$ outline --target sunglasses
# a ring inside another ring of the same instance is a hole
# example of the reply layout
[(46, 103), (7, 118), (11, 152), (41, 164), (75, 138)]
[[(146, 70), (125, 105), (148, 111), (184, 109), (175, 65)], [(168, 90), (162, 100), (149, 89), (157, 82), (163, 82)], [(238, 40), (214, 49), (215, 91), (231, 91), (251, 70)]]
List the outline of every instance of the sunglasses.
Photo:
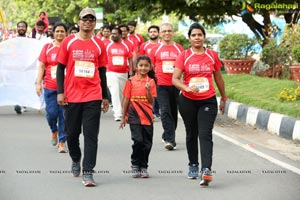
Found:
[(95, 22), (96, 20), (96, 18), (94, 17), (83, 17), (79, 19), (83, 21), (85, 22), (88, 21)]

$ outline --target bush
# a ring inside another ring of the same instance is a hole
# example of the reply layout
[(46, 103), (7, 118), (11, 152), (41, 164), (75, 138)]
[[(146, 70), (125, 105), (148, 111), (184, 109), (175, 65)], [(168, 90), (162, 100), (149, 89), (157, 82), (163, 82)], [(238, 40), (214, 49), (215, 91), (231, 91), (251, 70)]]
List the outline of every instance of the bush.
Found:
[(175, 32), (173, 38), (173, 40), (183, 46), (184, 50), (185, 49), (189, 48), (190, 44), (189, 40), (187, 39), (186, 38), (183, 34), (179, 32)]
[(281, 44), (277, 46), (277, 42), (275, 38), (270, 38), (268, 42), (264, 47), (261, 53), (261, 61), (262, 61), (272, 67), (278, 64), (284, 64), (288, 62), (289, 56), (289, 52), (288, 48), (285, 47), (285, 45)]
[(293, 26), (291, 27), (287, 27), (283, 32), (283, 34), (281, 40), (281, 44), (278, 46), (281, 46), (281, 48), (285, 49), (286, 55), (286, 57), (285, 64), (290, 65), (296, 60), (297, 62), (297, 59), (293, 58), (292, 52), (294, 47), (300, 45), (300, 39), (299, 41), (300, 35), (300, 26), (293, 27)]
[(292, 48), (292, 55), (293, 61), (297, 63), (298, 64), (300, 64), (300, 44), (296, 45)]
[(254, 52), (254, 47), (257, 41), (253, 38), (248, 38), (247, 34), (239, 34), (233, 33), (235, 34), (229, 34), (222, 38), (219, 44), (219, 53), (221, 58), (228, 59), (250, 59)]

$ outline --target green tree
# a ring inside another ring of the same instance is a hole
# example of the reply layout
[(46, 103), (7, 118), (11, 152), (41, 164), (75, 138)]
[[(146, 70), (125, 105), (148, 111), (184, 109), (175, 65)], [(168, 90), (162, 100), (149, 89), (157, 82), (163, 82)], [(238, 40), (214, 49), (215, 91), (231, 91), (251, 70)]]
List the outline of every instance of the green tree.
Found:
[[(233, 16), (237, 16), (241, 17), (241, 9), (246, 1), (244, 0), (226, 0), (222, 1), (216, 0), (131, 0), (126, 5), (129, 10), (141, 10), (146, 13), (151, 13), (151, 16), (155, 16), (163, 14), (164, 12), (169, 13), (176, 13), (179, 18), (185, 16), (189, 16), (193, 20), (202, 22), (206, 25), (213, 25), (222, 22), (226, 21), (229, 17)], [(253, 0), (249, 2), (253, 5), (270, 5), (274, 6), (270, 8), (260, 6), (260, 7), (255, 9), (255, 13), (262, 15), (263, 19), (264, 32), (261, 44), (263, 45), (267, 43), (268, 39), (271, 37), (272, 29), (270, 14), (271, 12), (281, 14), (283, 14), (287, 24), (297, 24), (299, 19), (298, 13), (299, 13), (298, 1), (294, 0), (282, 0), (279, 2), (275, 0)], [(273, 7), (280, 3), (281, 4), (295, 4), (295, 8), (285, 9), (277, 9)], [(251, 30), (255, 30), (254, 23), (248, 25)], [(259, 36), (254, 32), (257, 37)]]
[[(78, 22), (78, 14), (83, 7), (104, 7), (104, 23), (109, 24), (117, 24), (124, 23), (139, 18), (143, 21), (150, 21), (160, 16), (165, 13), (167, 14), (174, 13), (180, 18), (188, 16), (193, 20), (203, 22), (205, 26), (214, 25), (220, 22), (224, 22), (233, 16), (240, 16), (241, 9), (245, 0), (226, 0), (222, 1), (218, 0), (130, 0), (84, 0), (80, 1), (74, 0), (34, 0), (2, 0), (3, 2), (1, 6), (6, 14), (8, 21), (10, 21), (14, 24), (20, 20), (26, 20), (32, 28), (40, 11), (47, 11), (50, 17), (60, 17), (62, 21), (69, 25)], [(297, 24), (299, 19), (298, 15), (299, 11), (299, 7), (292, 9), (270, 9), (261, 7), (255, 9), (255, 13), (262, 15), (264, 20), (263, 19), (264, 32), (262, 40), (262, 44), (266, 44), (269, 37), (271, 37), (271, 27), (270, 12), (278, 12), (279, 14), (283, 14), (287, 24)], [(274, 5), (279, 3), (275, 0), (250, 0), (251, 5), (255, 5), (255, 3)], [(280, 0), (281, 3), (298, 5), (296, 0)], [(249, 24), (250, 28), (254, 30), (253, 25)], [(280, 11), (284, 11), (284, 13), (280, 13)]]

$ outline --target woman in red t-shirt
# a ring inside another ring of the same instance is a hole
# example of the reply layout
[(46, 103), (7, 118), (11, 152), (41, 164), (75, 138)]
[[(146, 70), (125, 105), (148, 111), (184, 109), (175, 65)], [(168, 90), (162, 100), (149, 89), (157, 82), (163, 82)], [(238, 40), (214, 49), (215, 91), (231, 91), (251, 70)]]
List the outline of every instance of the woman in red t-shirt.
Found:
[(154, 79), (154, 73), (151, 66), (151, 59), (147, 56), (139, 56), (136, 61), (136, 75), (127, 80), (123, 93), (124, 98), (123, 99), (122, 117), (120, 125), (120, 128), (123, 128), (127, 122), (130, 126), (131, 134), (132, 141), (133, 140), (131, 160), (131, 176), (134, 178), (140, 177), (145, 178), (149, 177), (148, 171), (147, 173), (149, 155), (152, 147), (153, 137), (153, 121), (152, 106), (153, 98), (157, 97), (156, 90), (156, 85)]
[[(182, 91), (178, 101), (179, 105), (179, 111), (183, 119), (186, 130), (186, 144), (189, 161), (189, 167), (188, 178), (195, 179), (199, 177), (198, 146), (198, 137), (200, 141), (201, 165), (201, 177), (200, 186), (208, 186), (208, 184), (212, 179), (211, 169), (213, 149), (212, 132), (213, 126), (218, 112), (216, 96), (213, 81), (213, 76), (222, 98), (220, 104), (219, 108), (222, 114), (224, 113), (226, 100), (225, 87), (224, 82), (220, 70), (222, 65), (216, 52), (207, 49), (203, 46), (205, 39), (205, 29), (199, 24), (194, 22), (189, 29), (188, 36), (192, 47), (184, 51), (178, 56), (175, 62), (175, 68), (173, 73), (172, 84)], [(184, 80), (182, 83), (181, 78), (184, 72)]]
[(44, 97), (46, 105), (46, 117), (52, 133), (51, 142), (53, 146), (56, 146), (58, 140), (58, 153), (65, 153), (66, 151), (65, 145), (66, 137), (64, 129), (64, 124), (63, 107), (57, 104), (57, 86), (56, 79), (57, 59), (56, 59), (60, 45), (63, 40), (67, 35), (67, 27), (62, 23), (58, 23), (53, 26), (54, 39), (52, 43), (45, 44), (40, 54), (39, 59), (40, 63), (36, 83), (36, 92), (39, 97), (42, 93), (42, 83), (43, 81), (44, 93)]

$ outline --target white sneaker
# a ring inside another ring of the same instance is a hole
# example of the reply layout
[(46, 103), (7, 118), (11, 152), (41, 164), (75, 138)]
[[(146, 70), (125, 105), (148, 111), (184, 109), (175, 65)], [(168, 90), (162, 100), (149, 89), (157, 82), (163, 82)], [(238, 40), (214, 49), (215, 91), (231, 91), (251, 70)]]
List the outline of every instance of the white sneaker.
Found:
[(118, 122), (120, 122), (121, 121), (121, 117), (115, 117), (115, 121)]
[(61, 141), (58, 145), (58, 152), (61, 153), (67, 153), (66, 146), (65, 148), (65, 143), (61, 143)]

